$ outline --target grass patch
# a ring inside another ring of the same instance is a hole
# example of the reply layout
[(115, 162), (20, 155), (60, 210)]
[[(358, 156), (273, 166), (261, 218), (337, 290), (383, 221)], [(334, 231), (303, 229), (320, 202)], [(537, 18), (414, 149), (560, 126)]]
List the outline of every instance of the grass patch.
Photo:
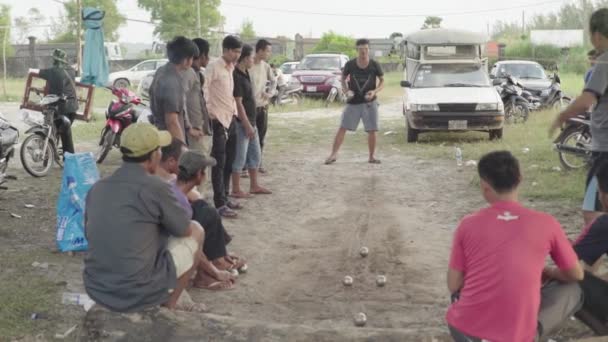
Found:
[[(46, 331), (55, 327), (59, 318), (54, 315), (60, 308), (59, 289), (58, 285), (50, 281), (36, 269), (30, 265), (35, 261), (48, 261), (55, 258), (48, 251), (34, 250), (27, 249), (22, 251), (12, 250), (1, 254), (0, 267), (3, 271), (0, 277), (3, 289), (0, 293), (0, 340), (7, 341), (27, 335), (33, 336), (40, 332)], [(30, 319), (33, 313), (44, 315), (44, 319), (34, 320)]]

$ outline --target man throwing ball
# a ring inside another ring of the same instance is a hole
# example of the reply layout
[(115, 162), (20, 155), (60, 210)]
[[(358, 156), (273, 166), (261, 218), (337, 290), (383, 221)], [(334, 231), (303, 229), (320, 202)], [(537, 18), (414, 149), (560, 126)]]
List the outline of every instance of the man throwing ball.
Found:
[(337, 153), (344, 140), (346, 131), (356, 131), (360, 121), (362, 121), (366, 132), (368, 133), (369, 163), (374, 164), (380, 164), (380, 160), (375, 158), (376, 136), (378, 129), (378, 111), (377, 94), (383, 89), (384, 83), (384, 75), (379, 63), (369, 58), (369, 40), (365, 39), (359, 39), (356, 43), (358, 57), (347, 62), (342, 73), (342, 87), (348, 98), (347, 105), (342, 115), (340, 127), (335, 138), (331, 155), (325, 161), (326, 165), (333, 164), (337, 159)]

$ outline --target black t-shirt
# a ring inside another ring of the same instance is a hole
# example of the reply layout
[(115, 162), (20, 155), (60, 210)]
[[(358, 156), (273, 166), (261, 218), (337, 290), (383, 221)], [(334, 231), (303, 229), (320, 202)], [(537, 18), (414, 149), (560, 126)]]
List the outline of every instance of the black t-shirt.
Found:
[(604, 214), (596, 219), (589, 228), (578, 240), (574, 245), (574, 249), (577, 254), (579, 259), (583, 261), (588, 265), (593, 265), (604, 254), (608, 253), (608, 215)]
[(376, 89), (377, 78), (383, 76), (384, 74), (379, 63), (370, 59), (368, 66), (362, 70), (357, 64), (356, 59), (352, 59), (346, 63), (343, 72), (343, 77), (349, 77), (348, 84), (349, 89), (355, 93), (354, 97), (347, 102), (350, 104), (359, 104), (367, 102), (365, 99), (365, 94), (371, 90)]
[(64, 68), (56, 66), (46, 69), (41, 69), (39, 72), (39, 77), (47, 81), (48, 89), (48, 93), (52, 95), (63, 96), (67, 97), (65, 104), (60, 104), (60, 111), (64, 113), (73, 113), (77, 111), (78, 107), (76, 96), (76, 92), (74, 80), (75, 78), (75, 71), (69, 67)]
[(242, 98), (242, 102), (248, 119), (252, 126), (255, 127), (256, 125), (256, 117), (257, 115), (254, 95), (250, 77), (248, 71), (242, 72), (238, 67), (233, 71), (234, 85), (233, 97), (237, 97)]

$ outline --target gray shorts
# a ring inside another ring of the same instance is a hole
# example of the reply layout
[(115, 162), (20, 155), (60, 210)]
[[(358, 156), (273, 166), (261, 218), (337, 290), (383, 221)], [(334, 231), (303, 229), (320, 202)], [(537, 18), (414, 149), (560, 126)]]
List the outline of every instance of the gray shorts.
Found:
[(366, 132), (374, 131), (378, 131), (378, 105), (377, 101), (372, 101), (372, 102), (360, 104), (347, 104), (345, 109), (342, 114), (341, 121), (341, 127), (350, 131), (356, 131), (360, 121), (363, 121), (364, 128)]

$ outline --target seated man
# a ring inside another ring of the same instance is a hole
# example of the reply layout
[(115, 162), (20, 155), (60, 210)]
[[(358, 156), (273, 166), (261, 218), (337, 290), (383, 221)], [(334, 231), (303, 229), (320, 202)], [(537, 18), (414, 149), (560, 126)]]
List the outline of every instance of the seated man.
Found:
[[(448, 287), (455, 301), (448, 310), (447, 321), (454, 341), (479, 341), (483, 339), (495, 342), (532, 341), (538, 336), (547, 336), (564, 320), (568, 318), (581, 307), (582, 294), (577, 282), (583, 279), (583, 271), (569, 242), (557, 221), (550, 215), (528, 209), (518, 203), (518, 189), (521, 179), (519, 164), (510, 152), (492, 152), (480, 160), (478, 168), (483, 196), (490, 206), (464, 218), (455, 232), (448, 273)], [(559, 268), (545, 267), (545, 259), (549, 253)], [(560, 281), (551, 281), (541, 288), (541, 280), (542, 276)]]
[(84, 260), (84, 285), (87, 293), (96, 303), (115, 311), (132, 312), (163, 304), (170, 309), (180, 309), (192, 311), (205, 311), (203, 304), (178, 303), (178, 299), (188, 284), (191, 277), (197, 270), (202, 256), (201, 247), (204, 240), (204, 232), (199, 224), (190, 220), (181, 206), (167, 183), (154, 176), (159, 166), (161, 155), (160, 148), (171, 143), (171, 135), (165, 131), (158, 131), (152, 124), (136, 123), (126, 128), (121, 137), (121, 149), (124, 163), (112, 175), (97, 182), (86, 197), (85, 232), (90, 248)]
[[(203, 247), (203, 254), (211, 261), (212, 265), (205, 263), (205, 273), (215, 280), (212, 282), (206, 282), (215, 285), (210, 289), (223, 289), (228, 285), (232, 285), (234, 278), (223, 271), (240, 268), (244, 265), (244, 261), (235, 256), (228, 254), (226, 248), (231, 239), (224, 227), (221, 218), (216, 209), (208, 205), (201, 197), (196, 188), (197, 184), (192, 188), (184, 186), (189, 189), (184, 192), (176, 185), (177, 179), (176, 175), (179, 171), (178, 164), (180, 158), (186, 149), (184, 143), (173, 137), (172, 143), (161, 149), (162, 153), (161, 163), (157, 175), (172, 185), (172, 189), (178, 200), (182, 206), (195, 221), (202, 225), (205, 231), (206, 238)], [(214, 163), (214, 158), (206, 158), (207, 162)], [(183, 194), (188, 193), (188, 198)], [(200, 179), (201, 185), (204, 179)], [(208, 276), (205, 280), (211, 280)]]

